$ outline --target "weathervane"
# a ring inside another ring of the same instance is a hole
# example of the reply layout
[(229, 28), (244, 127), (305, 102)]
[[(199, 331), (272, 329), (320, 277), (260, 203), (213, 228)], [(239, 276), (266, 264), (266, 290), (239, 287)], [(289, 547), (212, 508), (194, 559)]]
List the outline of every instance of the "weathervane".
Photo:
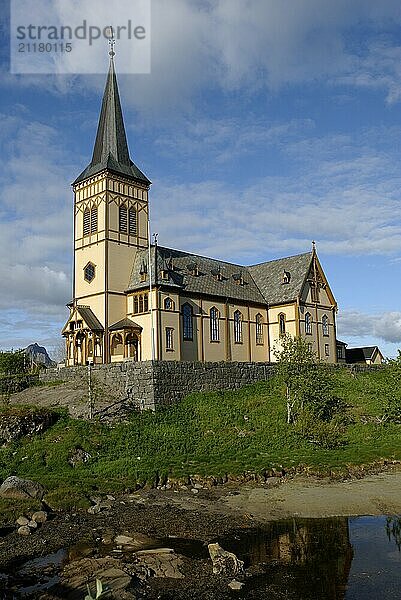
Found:
[(112, 59), (115, 55), (115, 51), (114, 50), (116, 41), (114, 37), (114, 33), (113, 26), (111, 26), (109, 27), (110, 31), (110, 36), (108, 42), (110, 46), (110, 49), (109, 54)]

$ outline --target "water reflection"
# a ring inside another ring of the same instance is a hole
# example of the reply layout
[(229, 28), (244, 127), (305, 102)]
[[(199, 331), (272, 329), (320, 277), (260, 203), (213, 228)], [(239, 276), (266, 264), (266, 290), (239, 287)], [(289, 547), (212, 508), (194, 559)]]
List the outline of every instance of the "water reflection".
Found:
[[(401, 517), (369, 517), (317, 519), (296, 519), (271, 523), (258, 529), (240, 530), (217, 540), (224, 549), (234, 552), (246, 564), (245, 587), (234, 595), (239, 599), (336, 600), (375, 600), (379, 597), (388, 600), (401, 598)], [(15, 596), (0, 596), (5, 598), (36, 597), (56, 584), (64, 564), (84, 557), (114, 556), (117, 550), (123, 562), (133, 562), (135, 549), (172, 547), (177, 553), (193, 560), (192, 571), (198, 573), (199, 580), (192, 580), (189, 574), (186, 579), (187, 592), (176, 597), (198, 599), (196, 585), (201, 587), (202, 576), (209, 584), (211, 576), (211, 566), (206, 545), (200, 540), (176, 538), (152, 539), (138, 533), (133, 549), (126, 551), (113, 543), (113, 535), (106, 541), (90, 544), (81, 544), (54, 554), (27, 562), (16, 573), (0, 576), (0, 590), (15, 589)], [(232, 598), (232, 594), (223, 583), (218, 598)], [(141, 598), (147, 598), (147, 592), (143, 588)]]
[(287, 598), (339, 600), (344, 599), (353, 557), (353, 550), (350, 540), (349, 522), (347, 518), (294, 520), (274, 523), (264, 528), (256, 531), (243, 532), (229, 538), (222, 539), (220, 543), (244, 559), (249, 571), (255, 575), (246, 587), (254, 590), (263, 585), (263, 580), (271, 581), (265, 592), (280, 594), (284, 593)]

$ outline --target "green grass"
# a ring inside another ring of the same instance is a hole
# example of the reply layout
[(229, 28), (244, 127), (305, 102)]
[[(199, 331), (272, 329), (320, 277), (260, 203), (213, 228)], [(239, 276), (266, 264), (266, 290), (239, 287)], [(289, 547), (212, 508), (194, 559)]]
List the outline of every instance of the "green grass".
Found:
[[(211, 476), (238, 475), (246, 471), (259, 473), (282, 466), (286, 469), (302, 467), (317, 473), (344, 472), (352, 465), (368, 464), (382, 459), (401, 460), (401, 425), (377, 423), (374, 417), (381, 414), (381, 403), (378, 391), (383, 375), (380, 371), (361, 373), (354, 376), (344, 369), (332, 372), (336, 393), (348, 403), (353, 420), (345, 432), (346, 444), (334, 450), (323, 449), (302, 439), (293, 426), (285, 424), (286, 412), (281, 390), (274, 379), (236, 391), (192, 394), (180, 403), (156, 413), (134, 414), (128, 424), (120, 424), (110, 427), (97, 423), (74, 420), (62, 413), (59, 421), (42, 435), (16, 442), (9, 447), (0, 449), (0, 479), (13, 474), (39, 481), (49, 490), (48, 501), (55, 506), (70, 505), (81, 507), (86, 505), (83, 498), (94, 490), (117, 492), (124, 489), (134, 489), (139, 482), (152, 482), (158, 477), (186, 478), (191, 475)], [(76, 447), (81, 447), (91, 455), (91, 460), (74, 468), (68, 464), (69, 451)]]

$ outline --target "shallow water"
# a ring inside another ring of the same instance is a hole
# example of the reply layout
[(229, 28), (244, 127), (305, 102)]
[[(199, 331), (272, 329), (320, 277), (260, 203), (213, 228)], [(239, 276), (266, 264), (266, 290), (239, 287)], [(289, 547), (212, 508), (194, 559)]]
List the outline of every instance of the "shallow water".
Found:
[[(259, 529), (241, 530), (229, 536), (216, 539), (224, 549), (231, 551), (244, 561), (247, 575), (242, 590), (235, 592), (235, 598), (284, 598), (298, 600), (393, 600), (401, 598), (401, 517), (367, 517), (318, 519), (294, 519), (272, 523)], [(16, 598), (33, 597), (38, 593), (50, 588), (59, 581), (59, 570), (68, 562), (86, 556), (123, 556), (129, 563), (133, 553), (111, 544), (106, 545), (99, 542), (95, 545), (81, 544), (69, 549), (62, 549), (57, 553), (29, 561), (19, 568), (18, 572), (11, 575)], [(170, 537), (139, 542), (135, 550), (163, 547), (173, 548), (177, 553), (196, 560), (207, 560), (210, 566), (207, 547), (202, 541)], [(0, 574), (0, 591), (7, 580)], [(231, 598), (233, 593), (227, 590), (227, 598)]]

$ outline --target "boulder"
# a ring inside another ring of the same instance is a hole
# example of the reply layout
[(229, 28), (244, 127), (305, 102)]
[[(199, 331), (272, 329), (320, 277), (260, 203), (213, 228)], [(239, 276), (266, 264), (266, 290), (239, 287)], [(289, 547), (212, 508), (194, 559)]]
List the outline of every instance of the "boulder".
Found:
[(44, 511), (37, 511), (32, 514), (32, 521), (34, 521), (39, 524), (43, 524), (47, 519), (47, 513)]
[(22, 526), (18, 528), (17, 532), (19, 535), (23, 535), (26, 536), (31, 534), (31, 529), (27, 526)]
[(45, 492), (43, 486), (36, 482), (22, 479), (16, 476), (10, 476), (4, 481), (0, 487), (0, 498), (21, 499), (33, 498), (41, 500)]
[(104, 588), (108, 588), (111, 592), (113, 597), (118, 597), (118, 593), (122, 594), (131, 582), (131, 577), (122, 561), (114, 558), (105, 557), (103, 558), (86, 558), (79, 560), (73, 562), (64, 567), (61, 578), (61, 585), (67, 594), (65, 597), (82, 600), (87, 592), (87, 582), (93, 593), (96, 588), (96, 578), (102, 582)]
[(91, 456), (91, 454), (86, 451), (82, 448), (80, 447), (76, 447), (69, 452), (69, 455), (67, 460), (69, 464), (73, 467), (76, 467), (77, 465), (86, 463), (90, 460)]
[(242, 588), (245, 584), (233, 579), (228, 585), (229, 588), (233, 590), (241, 590)]
[(23, 516), (21, 516), (16, 520), (16, 524), (20, 526), (27, 526), (29, 521), (30, 520)]
[(225, 550), (217, 543), (213, 543), (208, 545), (209, 554), (213, 564), (213, 573), (233, 577), (243, 573), (244, 562), (238, 559), (235, 554)]
[(135, 573), (137, 569), (144, 570), (151, 572), (154, 577), (163, 578), (162, 577), (179, 579), (180, 578), (185, 578), (180, 569), (183, 563), (182, 558), (175, 553), (173, 549), (165, 548), (156, 548), (158, 549), (143, 550), (136, 552), (135, 556), (138, 562), (134, 565)]
[(27, 410), (26, 412), (6, 412), (0, 416), (0, 443), (4, 445), (28, 435), (36, 435), (42, 433), (56, 422), (59, 417), (56, 413), (49, 411), (44, 411), (40, 412)]

